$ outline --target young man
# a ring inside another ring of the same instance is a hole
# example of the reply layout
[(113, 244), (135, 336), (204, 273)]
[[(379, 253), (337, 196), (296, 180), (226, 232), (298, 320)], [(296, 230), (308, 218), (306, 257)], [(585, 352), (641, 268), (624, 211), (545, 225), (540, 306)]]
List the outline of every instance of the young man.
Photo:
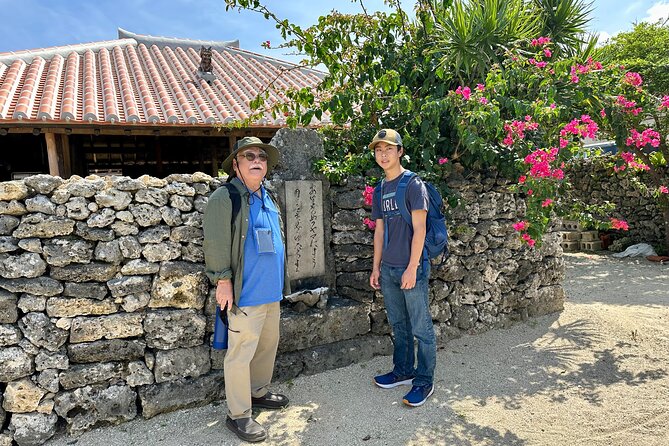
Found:
[(228, 311), (229, 338), (224, 363), (225, 388), (228, 411), (226, 426), (242, 440), (253, 442), (263, 441), (266, 437), (266, 430), (251, 417), (253, 407), (279, 409), (289, 405), (288, 397), (267, 391), (272, 377), (279, 337), (280, 301), (284, 295), (289, 293), (289, 283), (285, 273), (285, 247), (278, 208), (263, 186), (263, 181), (268, 171), (277, 164), (279, 156), (277, 149), (255, 137), (245, 137), (236, 143), (232, 153), (223, 163), (222, 167), (230, 175), (228, 181), (239, 196), (239, 210), (233, 222), (231, 191), (226, 187), (220, 187), (210, 196), (204, 216), (204, 245), (206, 272), (212, 283), (216, 285), (216, 300), (222, 311)]
[[(433, 379), (436, 360), (436, 341), (429, 308), (428, 287), (430, 268), (429, 259), (423, 259), (427, 212), (430, 198), (423, 182), (415, 175), (406, 186), (405, 203), (411, 215), (411, 224), (407, 223), (400, 213), (396, 199), (397, 187), (405, 171), (400, 162), (404, 153), (400, 135), (393, 129), (385, 129), (378, 132), (369, 146), (374, 152), (376, 162), (384, 171), (385, 177), (381, 184), (382, 198), (374, 197), (372, 208), (372, 218), (375, 222), (373, 269), (370, 278), (370, 285), (375, 289), (381, 289), (388, 318), (394, 336), (393, 371), (373, 378), (376, 385), (384, 389), (412, 383), (412, 388), (403, 398), (403, 403), (414, 407), (422, 405), (434, 392)], [(418, 342), (417, 365), (415, 369), (414, 337)]]

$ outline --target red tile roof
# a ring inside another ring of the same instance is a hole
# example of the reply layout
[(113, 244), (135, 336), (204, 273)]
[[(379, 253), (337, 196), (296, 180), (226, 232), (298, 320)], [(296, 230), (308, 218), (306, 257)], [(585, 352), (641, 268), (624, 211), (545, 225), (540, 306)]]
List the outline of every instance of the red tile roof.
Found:
[[(314, 86), (324, 75), (321, 71), (295, 68), (294, 64), (239, 49), (239, 41), (213, 42), (138, 35), (119, 29), (119, 40), (7, 53), (0, 53), (0, 124), (46, 122), (56, 123), (137, 124), (153, 125), (168, 124), (205, 124), (228, 123), (245, 119), (250, 115), (249, 101), (280, 74), (284, 72), (277, 82), (278, 88)], [(212, 47), (213, 80), (209, 83), (198, 73), (200, 61), (199, 49), (202, 45)], [(275, 120), (268, 114), (255, 125), (284, 125), (283, 120)], [(270, 100), (279, 100), (273, 93)]]

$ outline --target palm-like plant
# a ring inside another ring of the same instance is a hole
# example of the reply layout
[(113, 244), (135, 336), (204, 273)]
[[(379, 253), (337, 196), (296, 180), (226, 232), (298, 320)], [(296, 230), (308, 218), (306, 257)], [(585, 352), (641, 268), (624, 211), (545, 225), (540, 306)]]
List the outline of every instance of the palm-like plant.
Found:
[(443, 17), (436, 17), (435, 44), (434, 50), (441, 58), (443, 68), (455, 80), (466, 83), (482, 79), (492, 64), (500, 62), (507, 48), (520, 39), (528, 39), (535, 36), (540, 28), (539, 17), (531, 14), (531, 10), (523, 0), (480, 0), (476, 1), (456, 0), (450, 8), (446, 10)]
[(539, 17), (541, 22), (540, 35), (551, 37), (557, 51), (569, 57), (581, 54), (584, 45), (587, 49), (587, 43), (594, 38), (587, 38), (587, 25), (591, 18), (592, 8), (592, 1), (578, 0), (532, 0), (532, 8)]
[(433, 52), (440, 60), (444, 78), (451, 78), (454, 82), (470, 84), (482, 80), (492, 65), (501, 62), (507, 49), (521, 41), (526, 41), (539, 36), (549, 36), (556, 45), (557, 55), (588, 55), (593, 51), (596, 38), (586, 36), (586, 27), (592, 11), (592, 3), (584, 0), (455, 0), (450, 8), (443, 8), (435, 19), (436, 26), (432, 39), (434, 43)]

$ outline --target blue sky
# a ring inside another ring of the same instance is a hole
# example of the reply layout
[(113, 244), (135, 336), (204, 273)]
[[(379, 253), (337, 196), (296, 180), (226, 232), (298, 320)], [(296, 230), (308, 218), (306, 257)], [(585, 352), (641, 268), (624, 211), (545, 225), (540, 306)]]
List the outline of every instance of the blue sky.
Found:
[[(0, 8), (6, 13), (0, 32), (0, 52), (4, 52), (115, 39), (118, 27), (140, 34), (208, 40), (228, 40), (239, 39), (242, 48), (280, 58), (296, 60), (277, 50), (263, 50), (259, 43), (268, 40), (274, 44), (281, 40), (274, 26), (258, 15), (247, 12), (225, 11), (224, 0), (96, 0), (0, 0)], [(595, 0), (591, 31), (600, 33), (605, 38), (618, 32), (630, 30), (633, 22), (645, 20), (653, 21), (669, 15), (669, 0)], [(345, 12), (359, 12), (359, 5), (348, 0), (264, 0), (266, 4), (281, 17), (304, 26), (315, 23), (318, 16), (326, 14), (333, 9)], [(386, 9), (382, 0), (364, 0), (369, 11)], [(410, 9), (414, 2), (410, 0), (402, 0)]]

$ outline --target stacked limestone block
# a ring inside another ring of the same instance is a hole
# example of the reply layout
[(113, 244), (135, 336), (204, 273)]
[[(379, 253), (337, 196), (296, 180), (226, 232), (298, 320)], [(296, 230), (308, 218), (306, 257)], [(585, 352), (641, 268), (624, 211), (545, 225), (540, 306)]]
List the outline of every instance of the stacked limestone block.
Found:
[[(434, 325), (441, 343), (464, 332), (473, 333), (507, 325), (513, 321), (557, 311), (563, 308), (564, 292), (561, 283), (564, 277), (564, 266), (558, 233), (546, 234), (541, 249), (530, 249), (523, 245), (511, 224), (522, 219), (525, 209), (524, 202), (510, 191), (507, 182), (491, 173), (485, 175), (469, 173), (466, 179), (455, 172), (449, 180), (448, 187), (460, 196), (460, 206), (449, 211), (448, 222), (451, 255), (444, 264), (433, 264), (430, 286), (430, 304)], [(366, 305), (369, 309), (373, 333), (389, 333), (381, 293), (370, 289), (368, 280), (372, 265), (373, 243), (373, 232), (363, 224), (363, 218), (371, 216), (370, 207), (364, 205), (362, 193), (365, 185), (363, 179), (350, 178), (346, 184), (336, 189), (334, 197), (333, 241), (337, 266), (337, 287), (339, 294)]]
[[(211, 305), (204, 311), (209, 289), (202, 262), (202, 216), (210, 191), (219, 186), (218, 180), (199, 173), (191, 175), (173, 175), (163, 180), (146, 176), (134, 180), (126, 177), (62, 179), (45, 175), (0, 184), (0, 398), (2, 402), (0, 442), (10, 438), (20, 445), (41, 444), (55, 433), (58, 418), (66, 420), (68, 432), (77, 434), (97, 424), (124, 422), (137, 416), (138, 402), (146, 417), (170, 409), (174, 395), (181, 392), (180, 407), (221, 397), (222, 373), (211, 373), (209, 340)], [(196, 380), (205, 375), (206, 379), (180, 392), (183, 382)]]

